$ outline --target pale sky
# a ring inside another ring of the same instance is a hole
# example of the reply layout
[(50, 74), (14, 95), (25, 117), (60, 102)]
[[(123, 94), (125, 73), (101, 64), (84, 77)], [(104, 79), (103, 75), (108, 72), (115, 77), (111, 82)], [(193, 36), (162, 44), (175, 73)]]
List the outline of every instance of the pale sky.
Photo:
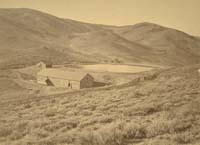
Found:
[(72, 19), (85, 22), (101, 24), (116, 25), (131, 25), (142, 22), (150, 22), (173, 28), (178, 29), (191, 34), (200, 36), (200, 0), (0, 0), (0, 8), (27, 8), (36, 9), (41, 11), (46, 12), (59, 17)]

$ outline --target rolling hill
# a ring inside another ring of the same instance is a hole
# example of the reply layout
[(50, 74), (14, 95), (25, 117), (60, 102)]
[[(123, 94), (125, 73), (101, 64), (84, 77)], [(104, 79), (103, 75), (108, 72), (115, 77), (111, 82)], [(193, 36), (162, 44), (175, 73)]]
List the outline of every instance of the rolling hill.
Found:
[(116, 28), (108, 27), (108, 28), (112, 29), (115, 33), (125, 38), (130, 41), (134, 42), (150, 47), (153, 52), (164, 58), (170, 59), (168, 61), (168, 62), (174, 64), (172, 63), (183, 64), (189, 64), (200, 61), (199, 60), (200, 51), (200, 43), (199, 39), (195, 37), (180, 31), (173, 29), (146, 22), (145, 23), (141, 23), (134, 25), (130, 26), (114, 27)]
[(52, 61), (56, 64), (71, 62), (115, 62), (115, 61), (123, 63), (146, 63), (164, 65), (179, 65), (192, 64), (200, 62), (200, 40), (197, 38), (176, 30), (149, 23), (143, 23), (130, 26), (117, 27), (115, 26), (108, 26), (84, 23), (72, 20), (59, 18), (39, 11), (24, 8), (22, 9), (0, 9), (0, 67), (17, 67), (34, 64), (41, 60)]

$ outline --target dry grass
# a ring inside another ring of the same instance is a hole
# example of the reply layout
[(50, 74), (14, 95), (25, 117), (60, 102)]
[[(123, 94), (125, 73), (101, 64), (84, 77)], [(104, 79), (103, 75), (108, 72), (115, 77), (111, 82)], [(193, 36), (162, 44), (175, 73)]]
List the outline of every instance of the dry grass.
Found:
[(200, 83), (197, 71), (198, 66), (193, 66), (167, 70), (147, 80), (135, 83), (131, 83), (127, 86), (112, 87), (111, 89), (98, 89), (91, 91), (84, 91), (77, 93), (69, 93), (61, 95), (45, 97), (40, 99), (32, 97), (27, 100), (8, 104), (6, 113), (1, 110), (0, 127), (0, 144), (25, 145), (185, 145), (198, 145), (200, 141)]

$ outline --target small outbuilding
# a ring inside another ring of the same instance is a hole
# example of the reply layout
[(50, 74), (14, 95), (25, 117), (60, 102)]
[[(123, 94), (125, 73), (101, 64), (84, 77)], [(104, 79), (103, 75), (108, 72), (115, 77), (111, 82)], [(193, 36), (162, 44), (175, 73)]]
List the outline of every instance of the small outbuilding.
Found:
[(46, 69), (42, 69), (39, 73), (38, 71), (37, 78), (37, 83), (50, 86), (54, 86), (66, 88), (73, 89), (77, 89), (90, 88), (94, 86), (95, 82), (94, 78), (88, 73), (75, 72), (58, 69), (48, 68), (44, 68)]
[(47, 68), (52, 68), (53, 65), (51, 64), (53, 63), (41, 61), (37, 64), (36, 65), (37, 67), (42, 69)]
[(41, 61), (35, 65), (37, 66), (37, 67), (42, 69), (46, 68), (46, 64), (42, 61)]

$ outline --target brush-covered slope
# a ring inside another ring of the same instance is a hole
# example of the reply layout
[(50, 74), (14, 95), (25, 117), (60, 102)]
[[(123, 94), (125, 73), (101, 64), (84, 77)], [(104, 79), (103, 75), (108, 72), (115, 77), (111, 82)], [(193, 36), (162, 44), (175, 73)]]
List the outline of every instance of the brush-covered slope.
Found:
[(144, 75), (142, 79), (137, 79), (128, 84), (105, 89), (88, 90), (60, 95), (43, 97), (25, 97), (20, 101), (8, 102), (9, 106), (4, 103), (5, 107), (3, 111), (0, 107), (0, 113), (1, 117), (0, 122), (0, 144), (25, 145), (42, 145), (46, 144), (59, 145), (143, 145), (199, 145), (200, 141), (200, 84), (198, 70), (200, 66), (185, 67), (161, 71)]
[(66, 19), (62, 19), (39, 11), (28, 9), (0, 9), (0, 67), (6, 66), (7, 67), (12, 66), (27, 65), (35, 63), (41, 60), (53, 61), (53, 63), (78, 62), (120, 62), (147, 63), (166, 65), (170, 65), (191, 64), (199, 62), (200, 42), (199, 40), (182, 32), (152, 24), (147, 23), (139, 24), (132, 26), (117, 27), (89, 24)]
[(200, 52), (200, 40), (195, 37), (182, 32), (174, 29), (168, 28), (154, 24), (145, 22), (146, 23), (140, 23), (135, 25), (129, 26), (116, 27), (110, 28), (117, 34), (133, 42), (136, 42), (147, 46), (154, 49), (151, 49), (156, 53), (164, 58), (168, 58), (171, 62), (173, 64), (189, 64), (199, 62)]

